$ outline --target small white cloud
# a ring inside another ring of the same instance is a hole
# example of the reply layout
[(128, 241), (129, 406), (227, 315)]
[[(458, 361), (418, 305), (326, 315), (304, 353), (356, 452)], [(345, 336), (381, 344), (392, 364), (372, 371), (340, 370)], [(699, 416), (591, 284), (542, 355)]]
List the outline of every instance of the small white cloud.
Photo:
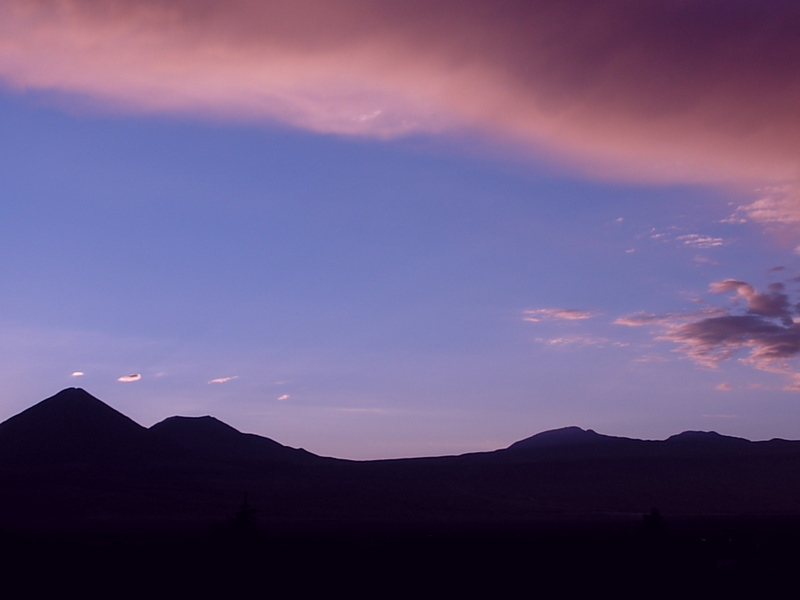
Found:
[(71, 377), (79, 377), (84, 376), (84, 372), (78, 371), (76, 371), (71, 374)]
[(141, 374), (129, 374), (131, 375), (127, 375), (120, 377), (119, 377), (117, 381), (122, 382), (134, 382), (139, 380), (142, 378)]
[(284, 394), (277, 398), (278, 401), (284, 401), (289, 399), (290, 397), (290, 395), (288, 394)]
[(213, 379), (209, 381), (208, 380), (208, 384), (214, 384), (225, 383), (238, 378), (238, 376), (228, 376), (230, 377), (225, 377)]

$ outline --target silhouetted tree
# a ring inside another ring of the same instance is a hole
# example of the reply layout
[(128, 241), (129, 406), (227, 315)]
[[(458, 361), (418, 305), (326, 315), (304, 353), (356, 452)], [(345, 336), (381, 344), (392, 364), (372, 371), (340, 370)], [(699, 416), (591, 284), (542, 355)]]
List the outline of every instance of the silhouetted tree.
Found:
[(236, 513), (228, 522), (229, 528), (229, 532), (238, 538), (253, 538), (258, 532), (257, 514), (259, 511), (251, 506), (248, 501), (248, 493), (245, 491), (243, 501)]

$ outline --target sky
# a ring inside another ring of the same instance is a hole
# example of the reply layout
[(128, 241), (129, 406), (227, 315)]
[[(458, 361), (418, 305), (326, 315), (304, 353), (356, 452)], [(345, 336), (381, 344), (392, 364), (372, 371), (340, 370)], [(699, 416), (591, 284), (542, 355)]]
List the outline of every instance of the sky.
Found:
[(147, 427), (172, 415), (213, 415), (235, 427), (323, 455), (359, 459), (442, 455), (498, 449), (543, 430), (575, 425), (611, 435), (657, 440), (691, 428), (757, 439), (800, 436), (800, 4), (774, 0), (496, 0), (290, 0), (0, 0), (0, 419), (5, 419), (66, 387), (81, 387)]

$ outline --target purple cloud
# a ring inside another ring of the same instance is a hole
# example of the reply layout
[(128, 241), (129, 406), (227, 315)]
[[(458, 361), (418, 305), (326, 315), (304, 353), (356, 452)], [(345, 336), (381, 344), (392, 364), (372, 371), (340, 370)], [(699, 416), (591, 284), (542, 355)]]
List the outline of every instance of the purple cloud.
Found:
[[(743, 351), (747, 353), (743, 361), (763, 371), (789, 372), (788, 361), (800, 355), (800, 325), (793, 320), (799, 314), (797, 305), (791, 302), (783, 283), (770, 284), (765, 292), (759, 292), (750, 284), (741, 280), (728, 279), (710, 284), (710, 292), (715, 293), (735, 292), (732, 305), (726, 310), (715, 308), (699, 313), (687, 314), (676, 313), (661, 315), (642, 313), (619, 318), (614, 323), (631, 326), (657, 325), (664, 332), (656, 339), (672, 341), (678, 345), (678, 350), (699, 364), (713, 367)], [(745, 306), (741, 307), (742, 299)]]
[(714, 366), (721, 361), (732, 357), (737, 350), (744, 349), (749, 350), (749, 355), (745, 360), (759, 368), (767, 370), (775, 370), (779, 364), (800, 354), (800, 325), (794, 324), (787, 326), (773, 322), (756, 315), (729, 315), (720, 317), (713, 317), (690, 323), (685, 323), (674, 327), (660, 338), (679, 343), (681, 351), (699, 363)]
[(730, 291), (734, 291), (747, 302), (747, 307), (750, 314), (779, 318), (785, 326), (793, 325), (794, 307), (790, 305), (788, 295), (784, 292), (785, 286), (781, 283), (769, 284), (767, 293), (757, 293), (751, 285), (741, 281), (732, 279), (728, 279), (723, 281), (712, 283), (709, 290), (714, 293), (722, 293)]

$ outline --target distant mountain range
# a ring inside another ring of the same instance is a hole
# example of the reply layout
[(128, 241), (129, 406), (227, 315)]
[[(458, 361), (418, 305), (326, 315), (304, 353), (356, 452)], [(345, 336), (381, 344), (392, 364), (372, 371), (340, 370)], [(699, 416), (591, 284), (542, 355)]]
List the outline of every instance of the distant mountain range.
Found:
[(189, 530), (228, 523), (246, 498), (261, 526), (277, 532), (362, 527), (466, 528), (588, 518), (637, 518), (654, 508), (672, 515), (794, 515), (800, 512), (800, 442), (781, 440), (755, 442), (710, 432), (685, 432), (658, 442), (608, 436), (574, 427), (543, 432), (496, 451), (443, 457), (366, 461), (352, 461), (321, 457), (257, 435), (242, 433), (212, 417), (171, 417), (149, 428), (144, 428), (80, 388), (68, 388), (0, 424), (0, 531), (66, 531)]

